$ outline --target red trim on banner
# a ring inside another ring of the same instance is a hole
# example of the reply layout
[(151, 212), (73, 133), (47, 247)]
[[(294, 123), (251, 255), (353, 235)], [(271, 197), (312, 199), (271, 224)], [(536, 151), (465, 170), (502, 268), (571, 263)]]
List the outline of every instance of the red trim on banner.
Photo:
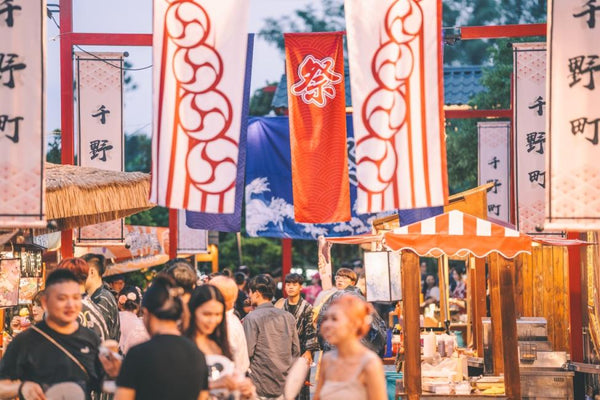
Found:
[[(425, 28), (423, 23), (421, 26), (421, 36), (419, 41), (420, 53), (420, 70), (421, 94), (420, 98), (421, 102), (421, 122), (422, 156), (423, 170), (424, 176), (427, 204), (431, 206), (431, 196), (430, 187), (431, 183), (429, 173), (427, 143), (428, 143), (427, 120), (427, 116), (428, 112), (426, 102), (426, 84), (425, 57), (424, 53), (425, 49), (424, 43), (425, 33)], [(415, 196), (413, 190), (413, 198)]]
[[(179, 81), (177, 83), (174, 92), (176, 93), (175, 98), (175, 106), (174, 119), (172, 129), (171, 152), (169, 166), (169, 176), (167, 184), (166, 203), (167, 205), (172, 206), (171, 200), (173, 183), (173, 179), (175, 164), (176, 159), (177, 161), (177, 146), (178, 130), (180, 125), (179, 110), (181, 99), (180, 93), (181, 89)], [(185, 175), (189, 177), (189, 173)]]
[[(413, 161), (414, 163), (412, 147), (412, 115), (410, 98), (411, 88), (410, 79), (407, 79), (406, 84), (406, 110), (407, 138), (408, 154), (405, 154), (408, 158), (410, 184), (411, 190), (411, 203), (408, 207), (404, 207), (404, 205), (400, 204), (399, 197), (399, 192), (398, 188), (394, 188), (394, 196), (396, 201), (395, 208), (414, 208), (415, 201), (414, 168)], [(394, 149), (400, 158), (403, 154), (398, 154), (398, 150)], [(398, 168), (396, 165), (395, 170), (395, 175), (397, 175)], [(383, 209), (384, 204), (382, 204)]]
[(442, 31), (443, 10), (442, 1), (438, 0), (437, 6), (438, 28), (438, 42), (439, 46), (438, 51), (438, 96), (439, 100), (440, 136), (440, 154), (441, 164), (442, 184), (444, 196), (444, 204), (448, 204), (449, 191), (447, 167), (447, 155), (445, 133), (444, 99), (443, 68), (443, 47), (444, 45)]

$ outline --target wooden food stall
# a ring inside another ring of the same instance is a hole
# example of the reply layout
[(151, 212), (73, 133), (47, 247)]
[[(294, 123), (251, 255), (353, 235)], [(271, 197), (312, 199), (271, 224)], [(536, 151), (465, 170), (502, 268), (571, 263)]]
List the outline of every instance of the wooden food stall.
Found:
[(503, 366), (504, 376), (505, 395), (501, 398), (520, 399), (521, 395), (515, 302), (514, 267), (513, 258), (522, 253), (530, 253), (532, 244), (531, 238), (516, 231), (455, 210), (406, 226), (394, 229), (384, 235), (384, 243), (389, 250), (401, 252), (403, 308), (405, 331), (405, 374), (404, 383), (406, 391), (401, 398), (419, 399), (422, 395), (420, 328), (420, 306), (419, 302), (420, 284), (419, 256), (471, 256), (488, 259), (490, 277), (491, 311), (493, 340), (498, 344), (494, 362)]

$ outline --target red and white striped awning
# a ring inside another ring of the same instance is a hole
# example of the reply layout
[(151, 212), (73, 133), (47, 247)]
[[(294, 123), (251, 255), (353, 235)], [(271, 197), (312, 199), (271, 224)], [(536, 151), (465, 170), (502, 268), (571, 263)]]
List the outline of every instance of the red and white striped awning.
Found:
[(422, 256), (438, 257), (442, 255), (455, 256), (466, 256), (470, 254), (476, 257), (484, 257), (491, 253), (496, 252), (507, 258), (512, 258), (521, 253), (531, 253), (532, 238), (517, 231), (458, 211), (454, 210), (413, 224), (398, 228), (385, 234), (385, 245), (393, 251), (410, 250)]

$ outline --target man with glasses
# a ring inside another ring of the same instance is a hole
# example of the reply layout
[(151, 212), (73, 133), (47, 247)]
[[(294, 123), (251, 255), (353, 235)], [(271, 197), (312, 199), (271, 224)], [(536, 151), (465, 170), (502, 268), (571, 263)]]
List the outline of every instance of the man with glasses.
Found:
[[(332, 346), (321, 337), (320, 333), (321, 323), (330, 304), (337, 298), (345, 294), (350, 294), (358, 297), (365, 301), (366, 300), (359, 288), (355, 287), (357, 280), (357, 276), (355, 272), (347, 268), (341, 268), (337, 270), (335, 277), (335, 286), (337, 290), (324, 300), (317, 317), (317, 328), (318, 338), (321, 349), (325, 352), (331, 350)], [(373, 321), (371, 325), (371, 329), (367, 335), (362, 339), (363, 344), (375, 352), (381, 355), (385, 347), (387, 335), (386, 327), (385, 323), (375, 311), (372, 315)]]

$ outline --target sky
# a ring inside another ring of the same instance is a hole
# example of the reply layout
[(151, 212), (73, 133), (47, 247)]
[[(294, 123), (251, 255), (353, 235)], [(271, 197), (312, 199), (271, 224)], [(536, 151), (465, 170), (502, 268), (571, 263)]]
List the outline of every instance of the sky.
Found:
[[(73, 24), (75, 32), (134, 33), (152, 33), (152, 0), (73, 0), (74, 8)], [(139, 89), (126, 92), (124, 96), (124, 128), (126, 133), (140, 133), (151, 134), (152, 105), (152, 68), (141, 71), (132, 71), (131, 75)], [(60, 74), (59, 55), (60, 45), (59, 30), (51, 20), (47, 20), (47, 118), (46, 129), (48, 133), (60, 126)], [(278, 81), (284, 71), (284, 57), (276, 48), (257, 36), (255, 40), (251, 87), (252, 94), (257, 88), (264, 86), (267, 81)], [(320, 0), (237, 0), (236, 1), (250, 1), (249, 33), (259, 32), (265, 18), (291, 15), (295, 9), (303, 8), (308, 4), (319, 6)], [(133, 64), (133, 68), (142, 68), (152, 64), (152, 51), (150, 47), (105, 47), (83, 46), (86, 51), (125, 51), (129, 53), (127, 60)], [(59, 15), (55, 14), (56, 22), (60, 21)], [(59, 0), (48, 0), (49, 5)], [(75, 47), (74, 51), (81, 51)]]

